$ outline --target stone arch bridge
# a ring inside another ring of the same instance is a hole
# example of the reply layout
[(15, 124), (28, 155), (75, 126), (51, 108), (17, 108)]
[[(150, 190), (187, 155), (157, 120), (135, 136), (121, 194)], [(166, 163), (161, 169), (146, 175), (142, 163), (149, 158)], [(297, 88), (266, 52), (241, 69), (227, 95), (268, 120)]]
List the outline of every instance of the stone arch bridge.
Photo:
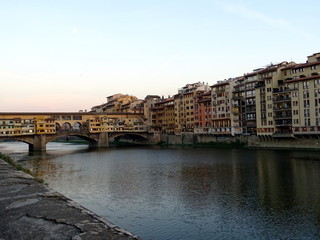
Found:
[(82, 132), (70, 131), (63, 131), (65, 132), (60, 132), (53, 135), (44, 135), (22, 136), (16, 136), (0, 137), (0, 139), (8, 139), (20, 141), (29, 144), (29, 151), (46, 151), (46, 144), (59, 138), (64, 137), (75, 136), (87, 141), (89, 142), (89, 147), (94, 148), (104, 148), (109, 147), (109, 141), (117, 141), (117, 139), (128, 140), (132, 140), (129, 142), (133, 142), (143, 144), (152, 143), (153, 134), (143, 133), (138, 133), (140, 134), (127, 132), (110, 133), (106, 132), (102, 133), (92, 133), (90, 134)]
[(0, 139), (11, 139), (27, 143), (30, 151), (46, 151), (46, 143), (53, 141), (58, 138), (63, 137), (76, 136), (89, 142), (89, 147), (100, 148), (108, 147), (110, 142), (119, 141), (132, 142), (142, 144), (152, 144), (158, 142), (154, 134), (148, 132), (142, 122), (143, 114), (117, 113), (42, 113), (0, 113)]

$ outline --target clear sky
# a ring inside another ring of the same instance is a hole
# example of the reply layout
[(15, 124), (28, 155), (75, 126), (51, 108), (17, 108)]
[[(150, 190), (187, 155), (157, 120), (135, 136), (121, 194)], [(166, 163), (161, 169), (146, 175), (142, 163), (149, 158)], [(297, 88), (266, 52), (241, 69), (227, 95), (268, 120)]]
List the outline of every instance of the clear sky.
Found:
[(291, 1), (285, 0), (277, 1), (239, 0), (96, 0), (0, 0), (0, 90), (0, 112), (9, 111), (75, 111), (87, 109), (105, 102), (107, 96), (117, 93), (129, 94), (142, 98), (151, 93), (162, 96), (174, 95), (180, 87), (199, 81), (213, 84), (219, 80), (239, 76), (266, 65), (283, 61), (305, 62), (307, 56), (320, 51), (319, 11), (320, 0)]

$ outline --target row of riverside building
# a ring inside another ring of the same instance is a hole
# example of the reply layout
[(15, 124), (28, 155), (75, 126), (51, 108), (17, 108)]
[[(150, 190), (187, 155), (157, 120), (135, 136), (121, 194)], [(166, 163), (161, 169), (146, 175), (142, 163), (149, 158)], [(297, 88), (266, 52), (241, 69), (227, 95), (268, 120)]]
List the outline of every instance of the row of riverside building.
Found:
[(320, 52), (307, 57), (306, 63), (284, 62), (277, 64), (271, 64), (264, 68), (257, 69), (250, 73), (241, 76), (218, 82), (211, 86), (202, 82), (187, 85), (179, 90), (174, 96), (165, 99), (155, 95), (148, 95), (142, 103), (147, 126), (149, 130), (169, 134), (174, 134), (178, 135), (184, 133), (237, 136), (238, 135), (251, 135), (277, 137), (293, 137), (299, 135), (315, 135), (320, 134), (320, 128), (319, 124), (320, 116)]

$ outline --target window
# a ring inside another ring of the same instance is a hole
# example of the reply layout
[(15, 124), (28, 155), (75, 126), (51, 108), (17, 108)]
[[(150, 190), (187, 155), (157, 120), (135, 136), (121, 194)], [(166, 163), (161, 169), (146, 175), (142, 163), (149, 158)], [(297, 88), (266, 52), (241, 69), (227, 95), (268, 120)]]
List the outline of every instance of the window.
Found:
[(310, 118), (306, 118), (308, 119), (305, 119), (305, 126), (310, 126), (311, 125), (310, 122)]
[(303, 87), (304, 89), (308, 89), (309, 87), (309, 82), (308, 81), (304, 81), (303, 83)]

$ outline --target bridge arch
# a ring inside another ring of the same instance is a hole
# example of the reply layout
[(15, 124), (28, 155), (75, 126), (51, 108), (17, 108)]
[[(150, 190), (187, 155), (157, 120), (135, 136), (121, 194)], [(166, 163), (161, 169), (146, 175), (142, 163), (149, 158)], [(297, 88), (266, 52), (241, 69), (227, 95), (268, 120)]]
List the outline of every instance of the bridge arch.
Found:
[(33, 141), (31, 140), (26, 139), (22, 139), (15, 137), (8, 137), (7, 139), (13, 140), (25, 143), (29, 145), (32, 145), (33, 143)]
[(111, 133), (109, 136), (110, 141), (113, 142), (121, 142), (133, 144), (148, 144), (149, 141), (148, 136), (144, 135), (146, 134), (136, 133), (127, 133), (123, 132), (125, 133)]
[(72, 129), (72, 125), (68, 122), (64, 122), (61, 126), (61, 131), (71, 131)]
[(6, 136), (5, 139), (9, 140), (13, 140), (24, 143), (28, 145), (29, 150), (32, 150), (33, 149), (34, 141), (34, 137), (32, 136), (26, 136), (22, 137), (16, 136)]
[(82, 124), (79, 122), (75, 122), (72, 127), (72, 130), (75, 131), (81, 131), (82, 127)]
[(95, 137), (90, 137), (82, 134), (78, 132), (70, 132), (64, 131), (66, 132), (62, 132), (55, 135), (47, 136), (46, 143), (51, 142), (59, 138), (64, 137), (68, 137), (73, 136), (78, 137), (86, 141), (88, 141), (89, 145), (95, 145), (98, 141), (98, 139), (93, 138)]

